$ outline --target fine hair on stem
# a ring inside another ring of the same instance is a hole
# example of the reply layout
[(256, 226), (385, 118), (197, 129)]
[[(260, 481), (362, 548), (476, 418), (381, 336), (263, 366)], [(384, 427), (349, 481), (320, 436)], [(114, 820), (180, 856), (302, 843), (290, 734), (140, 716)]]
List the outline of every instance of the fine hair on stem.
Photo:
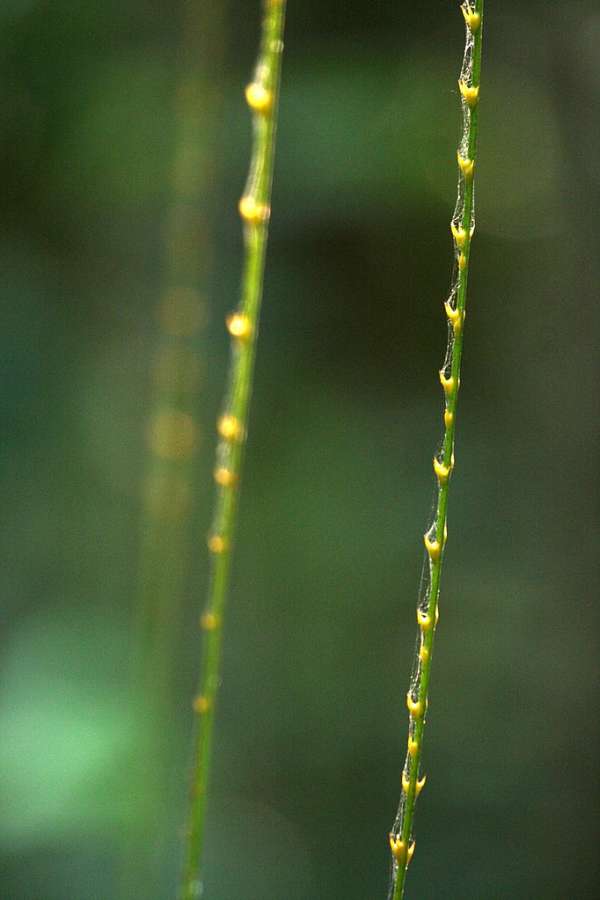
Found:
[(465, 0), (461, 6), (466, 28), (465, 50), (458, 84), (463, 118), (463, 129), (457, 155), (459, 173), (457, 202), (451, 223), (454, 257), (453, 273), (450, 294), (444, 306), (448, 324), (448, 341), (445, 359), (439, 375), (444, 397), (443, 423), (444, 429), (442, 442), (433, 459), (436, 493), (433, 518), (424, 535), (425, 555), (417, 608), (418, 637), (409, 688), (406, 698), (409, 715), (408, 745), (401, 780), (401, 795), (398, 811), (389, 838), (392, 857), (392, 876), (389, 894), (390, 900), (403, 900), (407, 870), (415, 849), (413, 829), (416, 800), (425, 784), (425, 776), (421, 772), (422, 749), (429, 698), (429, 689), (434, 638), (439, 615), (439, 600), (441, 576), (447, 538), (447, 510), (449, 487), (455, 462), (454, 441), (462, 355), (471, 244), (474, 230), (474, 182), (477, 148), (484, 0)]

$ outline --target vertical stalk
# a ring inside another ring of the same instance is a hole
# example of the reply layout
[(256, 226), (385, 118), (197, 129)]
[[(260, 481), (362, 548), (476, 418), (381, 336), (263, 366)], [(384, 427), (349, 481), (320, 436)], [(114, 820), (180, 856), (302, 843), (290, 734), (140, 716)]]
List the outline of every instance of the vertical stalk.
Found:
[(214, 70), (221, 64), (223, 51), (223, 3), (205, 6), (186, 0), (184, 4), (174, 101), (174, 154), (169, 174), (171, 190), (163, 227), (163, 283), (157, 311), (158, 328), (152, 371), (151, 409), (146, 428), (147, 457), (144, 476), (137, 606), (136, 653), (135, 674), (159, 706), (158, 719), (168, 714), (171, 667), (180, 608), (189, 566), (190, 522), (193, 513), (194, 477), (201, 425), (194, 418), (202, 388), (203, 357), (213, 245), (210, 217), (213, 195), (216, 122), (220, 105), (220, 87), (215, 83)]
[(221, 84), (215, 73), (223, 64), (225, 3), (199, 4), (194, 0), (182, 0), (180, 38), (177, 43), (172, 116), (173, 152), (168, 174), (169, 193), (162, 230), (161, 288), (157, 306), (146, 435), (136, 590), (134, 606), (131, 674), (134, 700), (144, 726), (143, 738), (138, 742), (131, 768), (130, 789), (135, 801), (135, 817), (123, 838), (119, 893), (125, 900), (157, 893), (170, 828), (161, 812), (165, 808), (173, 742), (165, 737), (173, 731), (173, 662), (184, 597), (188, 587), (191, 540), (191, 524), (195, 511), (194, 479), (199, 447), (200, 424), (196, 418), (202, 387), (213, 245), (210, 211), (214, 204), (216, 129), (221, 103)]
[(413, 825), (416, 800), (425, 782), (425, 776), (420, 776), (420, 769), (428, 699), (434, 638), (439, 612), (438, 604), (442, 569), (447, 537), (447, 511), (449, 484), (454, 464), (454, 438), (461, 365), (471, 243), (474, 227), (474, 173), (477, 151), (477, 145), (484, 0), (465, 0), (461, 6), (466, 26), (466, 45), (459, 82), (463, 119), (463, 133), (457, 156), (459, 169), (458, 198), (451, 224), (455, 261), (451, 292), (445, 306), (448, 323), (448, 345), (444, 364), (440, 372), (440, 380), (444, 393), (444, 438), (432, 462), (437, 483), (437, 502), (433, 521), (424, 536), (426, 554), (417, 610), (419, 638), (407, 700), (409, 715), (408, 748), (402, 776), (402, 792), (398, 811), (390, 837), (393, 869), (390, 900), (402, 900), (408, 865), (414, 852)]
[(202, 890), (202, 863), (207, 795), (216, 702), (219, 681), (223, 617), (227, 596), (237, 512), (237, 502), (247, 428), (262, 291), (269, 220), (286, 0), (263, 0), (262, 34), (260, 50), (252, 82), (246, 88), (246, 100), (253, 113), (253, 149), (248, 181), (238, 207), (244, 226), (245, 257), (239, 306), (226, 320), (232, 343), (229, 383), (224, 408), (217, 425), (219, 438), (214, 476), (217, 487), (213, 527), (207, 543), (212, 558), (208, 600), (200, 622), (204, 633), (203, 660), (198, 694), (193, 704), (198, 717), (187, 853), (181, 892), (181, 900), (197, 900)]

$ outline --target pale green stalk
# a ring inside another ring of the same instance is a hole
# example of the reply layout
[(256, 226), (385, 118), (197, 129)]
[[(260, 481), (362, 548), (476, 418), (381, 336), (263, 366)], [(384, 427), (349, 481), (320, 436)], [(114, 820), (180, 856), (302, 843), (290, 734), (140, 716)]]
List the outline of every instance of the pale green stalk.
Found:
[(463, 134), (458, 152), (459, 178), (458, 199), (451, 225), (455, 256), (455, 273), (450, 297), (445, 306), (449, 327), (448, 347), (444, 365), (440, 372), (440, 380), (445, 394), (444, 421), (445, 431), (441, 447), (433, 462), (438, 489), (434, 520), (424, 536), (426, 551), (425, 571), (417, 611), (420, 639), (407, 699), (409, 714), (409, 730), (407, 754), (402, 777), (402, 794), (396, 819), (390, 837), (393, 865), (393, 873), (390, 894), (391, 900), (402, 900), (408, 865), (414, 852), (413, 825), (416, 800), (425, 780), (420, 774), (424, 732), (428, 702), (434, 635), (437, 622), (441, 575), (447, 535), (446, 525), (449, 483), (454, 465), (454, 440), (458, 394), (459, 390), (471, 241), (474, 225), (474, 168), (476, 163), (484, 0), (465, 1), (461, 6), (466, 24), (466, 45), (459, 83), (463, 114)]
[(169, 826), (162, 814), (168, 783), (170, 740), (173, 724), (172, 686), (174, 654), (189, 571), (195, 475), (200, 428), (195, 418), (202, 389), (202, 370), (212, 251), (211, 211), (213, 196), (216, 127), (220, 102), (220, 85), (213, 75), (223, 56), (224, 3), (200, 5), (194, 0), (184, 0), (173, 97), (173, 155), (168, 174), (169, 191), (162, 231), (162, 283), (156, 311), (157, 327), (150, 370), (149, 413), (145, 426), (146, 450), (142, 488), (139, 550), (132, 647), (132, 675), (136, 708), (143, 713), (144, 732), (136, 747), (129, 782), (135, 801), (135, 818), (123, 838), (120, 895), (124, 898), (147, 896), (159, 881)]
[(217, 485), (216, 504), (212, 531), (207, 544), (211, 553), (211, 577), (207, 603), (201, 622), (205, 634), (199, 692), (193, 704), (198, 718), (187, 853), (181, 892), (181, 900), (197, 900), (202, 890), (202, 865), (207, 795), (216, 702), (219, 681), (223, 618), (227, 596), (237, 512), (237, 502), (251, 393), (268, 233), (285, 10), (285, 0), (264, 0), (261, 45), (253, 80), (246, 90), (246, 99), (253, 112), (254, 139), (249, 178), (238, 208), (244, 224), (245, 258), (239, 307), (226, 321), (232, 340), (232, 351), (228, 390), (223, 412), (218, 423), (219, 441), (214, 475)]
[(208, 317), (208, 289), (213, 251), (210, 217), (213, 195), (216, 123), (220, 102), (219, 87), (215, 85), (214, 68), (220, 64), (223, 48), (223, 3), (206, 5), (187, 0), (184, 5), (174, 102), (174, 155), (169, 175), (171, 189), (163, 227), (163, 283), (156, 316), (158, 328), (151, 371), (151, 409), (145, 431), (147, 454), (143, 484), (136, 640), (138, 645), (135, 677), (144, 682), (141, 690), (163, 706), (157, 717), (168, 714), (169, 677), (180, 616), (182, 594), (189, 566), (189, 523), (193, 510), (194, 482), (200, 427), (195, 417), (202, 386), (204, 327)]

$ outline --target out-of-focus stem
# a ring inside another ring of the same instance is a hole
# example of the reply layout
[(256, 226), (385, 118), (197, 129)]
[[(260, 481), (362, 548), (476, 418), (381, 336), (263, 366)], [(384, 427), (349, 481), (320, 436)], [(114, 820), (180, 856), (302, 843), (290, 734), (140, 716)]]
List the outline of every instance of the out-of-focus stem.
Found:
[(156, 329), (149, 371), (150, 378), (142, 484), (139, 551), (132, 643), (132, 674), (137, 720), (145, 725), (136, 749), (129, 782), (135, 798), (135, 817), (124, 840), (121, 897), (147, 896), (160, 885), (159, 874), (164, 867), (163, 849), (171, 825), (163, 816), (172, 743), (164, 737), (173, 731), (173, 664), (181, 626), (183, 599), (190, 573), (191, 524), (194, 512), (194, 478), (201, 428), (197, 418), (203, 386), (203, 334), (208, 315), (208, 295), (213, 252), (210, 222), (213, 197), (215, 148), (222, 82), (215, 74), (221, 65), (225, 3), (206, 4), (183, 0), (180, 36), (177, 49), (172, 118), (173, 147), (168, 176), (168, 194), (162, 230), (161, 283), (156, 312)]

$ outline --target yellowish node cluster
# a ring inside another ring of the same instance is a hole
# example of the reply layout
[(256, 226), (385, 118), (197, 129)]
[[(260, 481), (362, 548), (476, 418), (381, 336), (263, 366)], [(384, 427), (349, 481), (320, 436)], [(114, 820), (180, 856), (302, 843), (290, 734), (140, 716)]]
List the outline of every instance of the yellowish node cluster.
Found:
[(214, 472), (214, 479), (217, 484), (222, 487), (231, 487), (237, 482), (237, 477), (235, 473), (224, 467), (217, 467)]
[(441, 547), (439, 541), (436, 539), (431, 539), (428, 534), (424, 534), (424, 541), (425, 547), (430, 559), (433, 561), (437, 561), (440, 557), (441, 551)]
[(227, 548), (227, 543), (224, 537), (220, 535), (215, 534), (209, 536), (207, 542), (208, 548), (210, 552), (216, 554), (220, 554), (224, 553)]
[(432, 620), (430, 615), (422, 610), (418, 609), (417, 612), (417, 621), (419, 626), (421, 630), (426, 631), (430, 629), (432, 625)]
[(423, 642), (419, 650), (419, 658), (421, 662), (425, 663), (429, 658), (429, 651)]
[(237, 442), (242, 440), (243, 436), (243, 428), (241, 423), (236, 416), (229, 414), (224, 414), (219, 420), (217, 426), (217, 430), (220, 437), (229, 442)]
[(466, 1), (461, 8), (467, 26), (473, 35), (475, 34), (481, 26), (481, 15), (472, 8), (470, 4)]
[(444, 415), (444, 423), (446, 428), (450, 428), (452, 426), (454, 419), (454, 413), (449, 410), (445, 410)]
[(440, 370), (439, 376), (440, 378), (440, 382), (445, 393), (446, 397), (450, 397), (454, 391), (455, 385), (455, 379), (453, 376), (445, 377), (444, 370)]
[(418, 742), (409, 736), (408, 741), (408, 751), (409, 755), (413, 758), (416, 756), (418, 748)]
[(434, 456), (433, 463), (434, 472), (440, 485), (443, 485), (447, 483), (453, 468), (453, 462), (448, 466), (445, 465)]
[(394, 834), (390, 832), (389, 837), (389, 843), (392, 854), (398, 863), (404, 863), (406, 858), (406, 845), (400, 838), (396, 838)]
[(193, 708), (196, 713), (201, 714), (205, 714), (209, 710), (211, 706), (211, 702), (209, 698), (203, 695), (200, 695), (194, 699), (193, 704)]
[(410, 692), (407, 692), (407, 707), (410, 715), (414, 718), (419, 718), (423, 715), (424, 709), (423, 702), (419, 700), (418, 701), (414, 701)]
[(407, 858), (407, 850), (405, 842), (400, 839), (395, 837), (393, 833), (390, 833), (389, 838), (391, 852), (397, 862), (401, 865), (405, 865)]
[(227, 317), (226, 324), (230, 335), (234, 338), (240, 341), (246, 341), (251, 336), (252, 330), (251, 322), (248, 316), (242, 313), (233, 313)]
[(466, 82), (459, 80), (458, 84), (460, 92), (465, 101), (470, 108), (474, 108), (477, 104), (479, 99), (479, 86), (468, 86)]
[[(408, 794), (410, 787), (410, 778), (403, 771), (402, 778), (402, 788), (405, 794)], [(422, 790), (425, 784), (426, 780), (426, 776), (421, 777), (423, 778), (417, 780), (415, 786), (416, 796), (418, 797)]]
[(254, 111), (263, 115), (271, 111), (273, 103), (273, 96), (272, 91), (259, 82), (253, 82), (248, 84), (245, 90), (245, 96), (249, 107)]
[(457, 247), (460, 249), (464, 248), (467, 240), (467, 231), (461, 226), (457, 226), (453, 223), (451, 223), (450, 228), (451, 228), (451, 232)]
[(270, 208), (268, 204), (260, 203), (256, 201), (254, 197), (250, 196), (245, 196), (240, 199), (238, 207), (239, 212), (242, 219), (249, 224), (253, 225), (257, 225), (268, 221), (270, 214)]
[(218, 615), (212, 612), (205, 612), (202, 616), (200, 620), (201, 628), (206, 631), (213, 631), (217, 629), (220, 623), (220, 620)]
[(410, 862), (414, 854), (415, 844), (414, 840), (407, 848), (405, 843), (400, 837), (396, 838), (391, 832), (389, 838), (390, 846), (392, 854), (399, 865), (403, 866), (407, 866)]
[(461, 252), (458, 257), (458, 266), (460, 271), (464, 271), (466, 269), (467, 263), (467, 259), (466, 255), (462, 252)]
[(453, 308), (450, 303), (450, 301), (445, 301), (444, 306), (445, 312), (455, 334), (459, 334), (463, 323), (463, 313), (457, 308)]
[(474, 160), (469, 159), (462, 156), (458, 150), (457, 155), (457, 159), (458, 165), (466, 180), (468, 181), (472, 179), (474, 171), (474, 167), (475, 163)]

